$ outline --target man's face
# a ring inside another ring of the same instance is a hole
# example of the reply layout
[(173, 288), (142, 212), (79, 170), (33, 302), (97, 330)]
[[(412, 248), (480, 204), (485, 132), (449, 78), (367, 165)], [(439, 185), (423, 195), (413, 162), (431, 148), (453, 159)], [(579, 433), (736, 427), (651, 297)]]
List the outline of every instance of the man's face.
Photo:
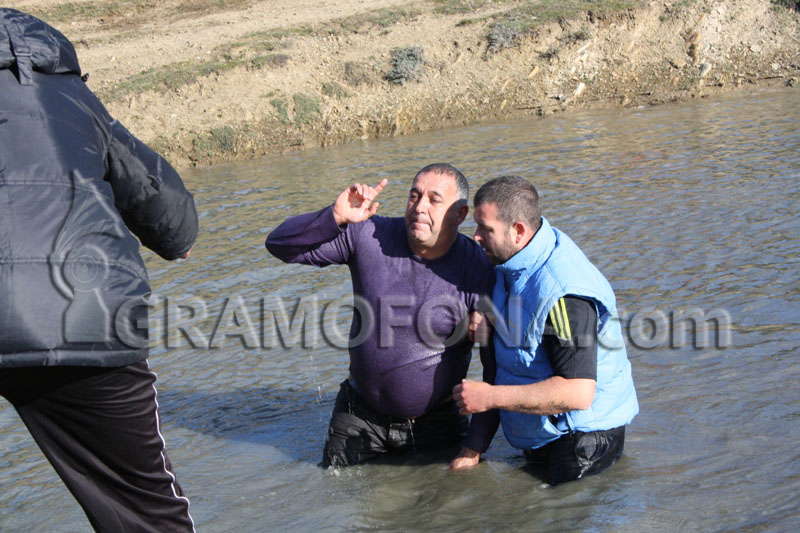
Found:
[(421, 175), (416, 178), (409, 193), (408, 202), (404, 217), (409, 239), (414, 245), (425, 248), (432, 248), (447, 241), (457, 233), (459, 225), (466, 215), (466, 211), (461, 215), (461, 207), (466, 208), (458, 203), (458, 195), (456, 181), (453, 177), (445, 174), (429, 172)]
[(475, 207), (473, 216), (477, 226), (473, 239), (483, 248), (490, 262), (495, 265), (503, 264), (519, 251), (515, 246), (511, 234), (511, 228), (506, 226), (497, 216), (497, 205), (493, 203), (485, 203)]

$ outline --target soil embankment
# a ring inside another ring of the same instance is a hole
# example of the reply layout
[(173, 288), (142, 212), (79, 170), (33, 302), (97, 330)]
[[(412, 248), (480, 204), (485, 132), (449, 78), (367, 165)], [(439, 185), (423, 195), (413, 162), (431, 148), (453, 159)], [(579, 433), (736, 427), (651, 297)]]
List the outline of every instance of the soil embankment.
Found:
[(642, 105), (699, 98), (725, 91), (800, 84), (800, 15), (791, 1), (749, 0), (600, 0), (328, 0), (188, 0), (57, 1), (23, 0), (10, 5), (37, 15), (58, 28), (75, 43), (89, 86), (100, 95), (114, 116), (179, 167), (243, 158), (302, 147), (319, 146), (531, 115), (544, 116), (577, 108)]

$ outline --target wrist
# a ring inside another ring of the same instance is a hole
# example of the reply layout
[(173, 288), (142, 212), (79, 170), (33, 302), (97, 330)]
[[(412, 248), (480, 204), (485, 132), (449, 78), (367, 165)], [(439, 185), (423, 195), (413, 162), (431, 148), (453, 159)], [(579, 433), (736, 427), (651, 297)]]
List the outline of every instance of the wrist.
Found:
[(486, 410), (499, 409), (503, 408), (502, 394), (503, 390), (500, 386), (490, 385), (488, 391), (487, 397), (488, 409)]
[(332, 212), (333, 218), (337, 226), (341, 226), (345, 224), (345, 222), (341, 216), (337, 212), (335, 206), (332, 207)]

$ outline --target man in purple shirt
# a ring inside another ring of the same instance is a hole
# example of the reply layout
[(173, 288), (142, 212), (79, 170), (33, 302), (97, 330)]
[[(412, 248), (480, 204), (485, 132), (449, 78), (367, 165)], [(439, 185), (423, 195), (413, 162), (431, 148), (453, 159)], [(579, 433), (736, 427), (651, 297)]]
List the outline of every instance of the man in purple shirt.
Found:
[[(284, 262), (321, 266), (348, 264), (354, 290), (354, 311), (350, 334), (350, 376), (341, 384), (332, 415), (322, 461), (324, 467), (357, 464), (383, 455), (447, 446), (462, 442), (462, 450), (450, 465), (452, 469), (468, 468), (478, 463), (480, 454), (486, 450), (499, 424), (496, 410), (472, 416), (471, 422), (459, 414), (450, 392), (467, 374), (473, 344), (467, 332), (469, 317), (476, 313), (480, 297), (490, 294), (495, 274), (480, 246), (457, 230), (468, 214), (468, 185), (462, 173), (449, 164), (433, 164), (420, 169), (413, 181), (404, 218), (374, 217), (379, 205), (374, 200), (386, 184), (386, 179), (374, 187), (356, 183), (343, 191), (333, 205), (318, 211), (288, 218), (267, 237), (266, 248)], [(481, 349), (484, 379), (493, 383), (496, 364), (490, 347)]]

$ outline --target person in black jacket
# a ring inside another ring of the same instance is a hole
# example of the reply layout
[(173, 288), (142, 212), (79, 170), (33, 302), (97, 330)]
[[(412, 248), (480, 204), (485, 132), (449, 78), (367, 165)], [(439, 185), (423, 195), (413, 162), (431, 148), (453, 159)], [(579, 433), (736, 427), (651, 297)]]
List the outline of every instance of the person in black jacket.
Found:
[(197, 234), (198, 222), (193, 199), (172, 167), (115, 121), (84, 83), (74, 47), (62, 34), (39, 19), (12, 9), (0, 8), (0, 392), (14, 407), (43, 452), (82, 507), (94, 528), (100, 531), (194, 531), (188, 503), (174, 477), (159, 428), (154, 373), (148, 368), (147, 297), (151, 291), (137, 240), (167, 260), (188, 257)]

